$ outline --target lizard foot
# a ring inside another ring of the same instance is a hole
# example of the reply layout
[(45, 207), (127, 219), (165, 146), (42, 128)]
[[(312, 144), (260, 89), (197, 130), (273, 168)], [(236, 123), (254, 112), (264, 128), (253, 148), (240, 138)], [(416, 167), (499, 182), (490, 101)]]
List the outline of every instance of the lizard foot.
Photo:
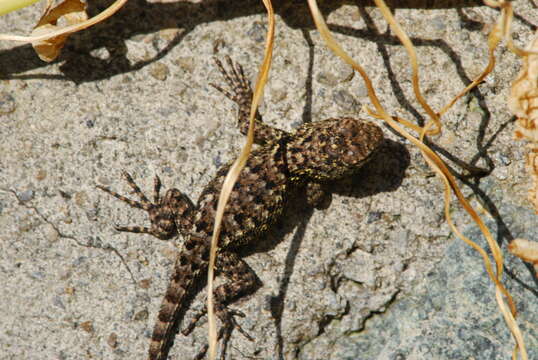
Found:
[(163, 198), (160, 197), (161, 181), (157, 175), (154, 179), (154, 203), (149, 200), (140, 189), (127, 172), (123, 171), (122, 176), (126, 181), (133, 191), (140, 199), (140, 201), (133, 200), (119, 194), (101, 185), (97, 185), (98, 188), (135, 208), (139, 208), (148, 212), (151, 223), (151, 227), (132, 226), (115, 226), (116, 230), (124, 232), (143, 233), (150, 234), (160, 239), (165, 240), (175, 236), (178, 232), (177, 224), (175, 220), (182, 216), (191, 212), (192, 208), (190, 200), (177, 189), (172, 189), (168, 190)]
[[(234, 316), (245, 317), (245, 314), (237, 310), (224, 308), (216, 311), (216, 313), (223, 325), (220, 329), (217, 335), (217, 341), (221, 341), (221, 352), (220, 359), (224, 360), (228, 343), (233, 330), (236, 329), (250, 341), (254, 341), (254, 338), (249, 335), (239, 324), (236, 320)], [(207, 314), (207, 309), (204, 305), (205, 308), (196, 313), (191, 322), (182, 332), (183, 335), (188, 336), (196, 327), (200, 319)], [(203, 359), (208, 349), (208, 344), (205, 344), (194, 359)]]
[(244, 106), (248, 109), (250, 108), (250, 104), (252, 97), (252, 90), (249, 81), (247, 80), (242, 67), (239, 63), (234, 63), (228, 55), (225, 59), (227, 63), (229, 70), (227, 71), (220, 60), (216, 58), (214, 60), (218, 68), (225, 80), (231, 91), (226, 90), (219, 86), (211, 82), (210, 85), (240, 106)]
[[(224, 80), (227, 89), (213, 83), (209, 84), (238, 105), (238, 110), (237, 125), (242, 134), (247, 135), (250, 121), (249, 122), (253, 93), (250, 83), (245, 74), (241, 65), (236, 62), (234, 63), (229, 56), (225, 56), (226, 66), (216, 57), (214, 60)], [(287, 135), (287, 133), (279, 129), (274, 128), (263, 123), (260, 113), (257, 110), (255, 116), (256, 129), (254, 136), (254, 141), (258, 144), (276, 143), (283, 136)]]

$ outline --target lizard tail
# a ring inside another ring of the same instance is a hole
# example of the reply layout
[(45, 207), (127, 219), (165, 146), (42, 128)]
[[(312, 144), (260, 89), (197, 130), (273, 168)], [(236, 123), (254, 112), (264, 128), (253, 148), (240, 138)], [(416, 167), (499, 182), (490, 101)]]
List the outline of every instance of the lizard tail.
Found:
[(169, 350), (172, 345), (175, 336), (180, 314), (184, 311), (183, 307), (187, 306), (185, 299), (188, 296), (194, 280), (199, 276), (203, 267), (204, 269), (204, 256), (201, 256), (200, 252), (204, 253), (204, 246), (196, 246), (195, 249), (183, 249), (177, 259), (172, 277), (159, 311), (157, 320), (154, 327), (150, 344), (148, 355), (148, 360), (166, 360)]

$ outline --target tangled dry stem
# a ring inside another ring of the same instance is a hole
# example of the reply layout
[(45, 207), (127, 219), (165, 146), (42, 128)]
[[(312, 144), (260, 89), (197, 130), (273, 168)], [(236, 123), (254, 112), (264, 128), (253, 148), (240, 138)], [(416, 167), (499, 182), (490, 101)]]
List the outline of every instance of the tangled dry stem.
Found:
[[(465, 242), (479, 252), (482, 257), (486, 270), (496, 289), (495, 295), (499, 310), (502, 314), (516, 342), (512, 358), (516, 359), (519, 352), (523, 360), (528, 360), (526, 349), (522, 334), (515, 319), (517, 314), (516, 308), (512, 297), (502, 283), (503, 257), (501, 250), (481, 218), (464, 197), (455, 179), (441, 158), (429, 147), (424, 142), (425, 137), (440, 134), (442, 130), (441, 118), (458, 100), (481, 82), (494, 69), (495, 61), (494, 50), (504, 38), (508, 48), (518, 55), (526, 53), (514, 45), (510, 35), (510, 29), (513, 13), (510, 3), (504, 0), (495, 1), (483, 0), (486, 5), (500, 9), (500, 15), (488, 38), (489, 62), (483, 72), (438, 112), (434, 111), (422, 95), (420, 88), (418, 60), (412, 43), (404, 31), (395, 20), (383, 0), (374, 0), (377, 6), (406, 49), (412, 70), (412, 83), (416, 98), (430, 119), (422, 128), (409, 121), (396, 116), (391, 116), (385, 111), (365, 70), (344, 51), (333, 38), (325, 23), (315, 0), (307, 0), (316, 26), (327, 46), (338, 56), (360, 74), (364, 81), (371, 101), (376, 110), (366, 109), (372, 116), (385, 121), (395, 130), (419, 148), (425, 160), (441, 179), (444, 185), (444, 193), (445, 215), (448, 223), (454, 233)], [(470, 239), (464, 236), (451, 219), (450, 210), (452, 193), (454, 193), (460, 204), (478, 226), (486, 239), (496, 265), (494, 272), (491, 260), (486, 251)], [(271, 27), (267, 37), (266, 59), (272, 55), (272, 39), (274, 28)], [(538, 165), (538, 144), (533, 151), (532, 165)], [(256, 91), (260, 97), (264, 83), (260, 79), (256, 85)], [(274, 24), (274, 16), (267, 6), (268, 0), (263, 0), (268, 10), (270, 24)], [(257, 102), (253, 101), (249, 134), (253, 128), (252, 116), (255, 110)], [(219, 224), (224, 207), (219, 202), (220, 215), (217, 214), (216, 228)], [(241, 154), (247, 156), (252, 143), (248, 142)], [(411, 135), (404, 127), (416, 132), (418, 136)], [(531, 107), (536, 114), (537, 107), (534, 102)], [(262, 67), (261, 74), (269, 69)], [(208, 288), (208, 299), (212, 291)], [(532, 123), (534, 131), (537, 127)], [(267, 67), (267, 60), (263, 64)], [(232, 180), (229, 187), (233, 186)], [(538, 166), (532, 166), (536, 170)], [(239, 170), (234, 177), (238, 176)], [(534, 100), (538, 99), (535, 95)]]

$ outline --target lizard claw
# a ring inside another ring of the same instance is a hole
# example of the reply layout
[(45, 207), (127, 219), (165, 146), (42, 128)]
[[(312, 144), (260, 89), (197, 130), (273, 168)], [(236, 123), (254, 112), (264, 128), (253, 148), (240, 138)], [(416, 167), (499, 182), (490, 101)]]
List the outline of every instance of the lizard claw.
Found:
[(168, 190), (163, 198), (160, 196), (161, 182), (157, 175), (154, 179), (154, 203), (149, 200), (127, 172), (122, 171), (122, 177), (127, 183), (134, 193), (140, 200), (138, 201), (128, 198), (101, 185), (97, 185), (98, 188), (105, 192), (135, 208), (143, 210), (148, 213), (151, 223), (151, 227), (133, 226), (113, 226), (117, 231), (124, 232), (143, 233), (152, 235), (160, 239), (165, 240), (170, 238), (176, 235), (178, 231), (176, 219), (181, 218), (181, 214), (190, 212), (191, 206), (188, 199), (177, 190), (173, 189)]
[[(247, 333), (239, 324), (234, 317), (237, 316), (243, 318), (247, 316), (241, 311), (233, 309), (222, 309), (217, 311), (217, 315), (223, 324), (217, 335), (217, 341), (222, 340), (221, 349), (221, 354), (220, 359), (224, 360), (228, 341), (229, 341), (232, 332), (235, 328), (249, 341), (253, 342), (254, 338)], [(196, 327), (200, 319), (207, 314), (207, 309), (204, 305), (204, 308), (196, 313), (191, 322), (185, 329), (181, 331), (183, 335), (188, 336)], [(194, 359), (198, 360), (203, 359), (208, 349), (208, 344), (205, 344)]]
[[(223, 310), (217, 311), (217, 315), (223, 323), (231, 323), (242, 333), (250, 340), (253, 339), (250, 335), (246, 334), (239, 325), (234, 318), (234, 315), (245, 319), (246, 315), (242, 312), (234, 309), (227, 309)], [(188, 336), (196, 327), (200, 319), (207, 314), (207, 308), (205, 305), (204, 308), (196, 313), (188, 326), (180, 332), (185, 336)]]
[(238, 63), (234, 63), (228, 55), (225, 59), (226, 59), (228, 71), (224, 66), (220, 60), (216, 58), (213, 58), (218, 68), (230, 90), (225, 89), (216, 84), (212, 83), (208, 84), (210, 85), (230, 99), (240, 105), (247, 105), (250, 103), (252, 96), (252, 91), (249, 80), (245, 76), (242, 66)]
[[(221, 340), (221, 349), (220, 360), (225, 360), (227, 345), (231, 336), (233, 329), (237, 329), (248, 341), (254, 342), (254, 338), (247, 333), (237, 322), (234, 317), (235, 316), (245, 317), (245, 314), (239, 311), (231, 309), (225, 309), (227, 310), (222, 310), (217, 314), (223, 323), (223, 325), (220, 329), (217, 335), (217, 342)], [(196, 323), (203, 315), (205, 308), (197, 314), (197, 319), (189, 325), (189, 327), (182, 332), (185, 336), (185, 330), (190, 330), (187, 334), (194, 329)], [(202, 360), (207, 352), (209, 345), (205, 344), (194, 359), (197, 360)], [(202, 313), (202, 315), (198, 314)]]

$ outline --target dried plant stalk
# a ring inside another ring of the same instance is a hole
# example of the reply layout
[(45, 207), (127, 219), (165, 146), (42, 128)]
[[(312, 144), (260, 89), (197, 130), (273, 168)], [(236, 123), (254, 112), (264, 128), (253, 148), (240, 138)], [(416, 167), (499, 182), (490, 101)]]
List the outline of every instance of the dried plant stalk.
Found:
[(268, 21), (269, 25), (266, 40), (264, 59), (258, 75), (253, 95), (249, 118), (249, 127), (247, 135), (247, 140), (238, 159), (232, 165), (223, 183), (222, 189), (219, 197), (211, 242), (210, 257), (208, 271), (207, 301), (209, 329), (209, 359), (214, 360), (216, 357), (217, 340), (216, 322), (213, 304), (213, 287), (214, 269), (218, 246), (218, 239), (225, 207), (235, 183), (247, 160), (251, 150), (254, 139), (255, 123), (255, 117), (256, 111), (263, 95), (264, 87), (267, 81), (272, 59), (274, 36), (275, 20), (273, 8), (270, 0), (262, 0), (265, 6), (268, 14)]
[[(329, 48), (337, 55), (356, 70), (362, 77), (367, 89), (369, 97), (377, 111), (367, 110), (371, 115), (384, 120), (399, 133), (419, 148), (426, 161), (440, 177), (445, 186), (444, 196), (445, 208), (445, 215), (448, 223), (454, 233), (481, 254), (486, 270), (496, 289), (496, 298), (499, 308), (510, 330), (516, 341), (513, 357), (515, 357), (520, 350), (522, 359), (527, 360), (527, 355), (522, 334), (515, 320), (516, 308), (511, 296), (501, 282), (503, 263), (502, 252), (490, 232), (476, 212), (463, 196), (454, 178), (444, 163), (435, 152), (422, 142), (426, 134), (435, 134), (441, 131), (440, 115), (447, 111), (459, 98), (478, 84), (494, 67), (494, 50), (503, 36), (507, 38), (512, 14), (510, 4), (503, 1), (495, 2), (491, 0), (491, 6), (501, 7), (501, 16), (490, 36), (488, 42), (488, 47), (490, 51), (490, 60), (487, 67), (479, 77), (459, 94), (438, 114), (433, 111), (422, 96), (418, 82), (418, 65), (414, 49), (410, 41), (393, 17), (385, 3), (381, 0), (374, 0), (377, 6), (408, 52), (413, 73), (412, 74), (413, 87), (416, 98), (429, 116), (430, 120), (422, 129), (412, 125), (413, 130), (419, 130), (420, 135), (418, 139), (413, 136), (401, 127), (397, 121), (402, 119), (389, 116), (380, 103), (376, 95), (371, 82), (363, 68), (352, 59), (333, 39), (320, 13), (315, 0), (307, 0), (317, 28)], [(491, 265), (491, 261), (485, 250), (463, 235), (453, 223), (450, 214), (450, 199), (453, 191), (461, 205), (476, 223), (485, 237), (492, 252), (496, 265), (496, 272), (494, 273)], [(410, 124), (409, 120), (399, 122), (404, 125)], [(434, 125), (436, 126), (434, 130), (428, 130)]]

